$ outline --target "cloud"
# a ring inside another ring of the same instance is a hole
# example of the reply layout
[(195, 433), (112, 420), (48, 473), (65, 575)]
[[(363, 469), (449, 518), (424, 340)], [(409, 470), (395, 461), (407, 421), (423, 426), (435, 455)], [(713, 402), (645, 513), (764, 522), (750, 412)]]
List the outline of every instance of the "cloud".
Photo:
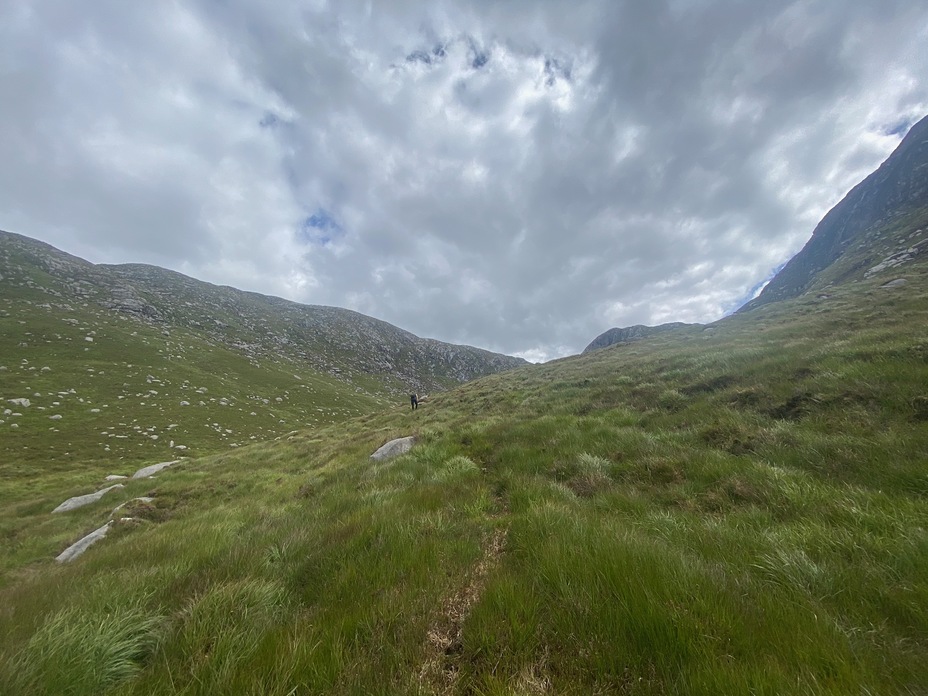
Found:
[(727, 0), (679, 0), (645, 3), (587, 0), (570, 7), (548, 2), (327, 3), (191, 0), (142, 6), (108, 1), (80, 8), (64, 2), (15, 3), (0, 11), (0, 227), (35, 236), (94, 261), (156, 263), (207, 280), (313, 303), (352, 307), (422, 335), (543, 359), (578, 351), (609, 326), (670, 321), (711, 321), (721, 317), (802, 246), (820, 217), (895, 148), (908, 126), (928, 111), (928, 58), (921, 48), (928, 37), (928, 7), (905, 1), (846, 3), (828, 0), (752, 4)]

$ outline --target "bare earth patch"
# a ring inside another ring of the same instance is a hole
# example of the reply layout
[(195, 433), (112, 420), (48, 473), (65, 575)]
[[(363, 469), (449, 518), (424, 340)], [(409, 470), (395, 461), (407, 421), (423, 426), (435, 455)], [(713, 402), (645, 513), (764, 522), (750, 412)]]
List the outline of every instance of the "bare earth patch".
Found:
[(443, 695), (452, 694), (460, 672), (458, 663), (462, 649), (461, 636), (462, 627), (472, 608), (479, 599), (490, 571), (496, 567), (505, 548), (508, 532), (507, 528), (497, 528), (484, 541), (482, 558), (474, 567), (465, 585), (445, 600), (441, 614), (427, 631), (427, 656), (419, 672), (419, 683), (423, 693)]

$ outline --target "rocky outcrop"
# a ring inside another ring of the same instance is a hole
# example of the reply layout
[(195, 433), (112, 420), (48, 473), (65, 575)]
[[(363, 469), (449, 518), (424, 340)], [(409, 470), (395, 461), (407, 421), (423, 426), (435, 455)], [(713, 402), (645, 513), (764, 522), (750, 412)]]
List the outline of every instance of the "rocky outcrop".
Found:
[(58, 513), (70, 511), (93, 503), (98, 501), (108, 492), (117, 488), (123, 488), (123, 484), (116, 484), (100, 490), (93, 493), (72, 497), (63, 502), (51, 511), (54, 513)]
[(70, 546), (55, 558), (57, 562), (61, 563), (73, 561), (85, 552), (91, 545), (104, 538), (113, 524), (112, 519), (105, 524), (82, 538)]
[(136, 471), (131, 478), (134, 479), (147, 478), (164, 469), (178, 463), (179, 460), (174, 460), (150, 465), (142, 468)]
[(610, 329), (597, 337), (584, 349), (583, 354), (619, 343), (626, 343), (674, 330), (696, 325), (679, 322), (673, 322), (655, 326), (634, 325), (630, 327)]

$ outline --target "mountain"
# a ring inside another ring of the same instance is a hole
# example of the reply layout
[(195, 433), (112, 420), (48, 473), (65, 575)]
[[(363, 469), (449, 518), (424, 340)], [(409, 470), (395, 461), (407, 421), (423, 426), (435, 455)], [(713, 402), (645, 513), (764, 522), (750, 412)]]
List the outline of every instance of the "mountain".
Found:
[(584, 349), (583, 354), (619, 343), (625, 343), (646, 338), (673, 330), (690, 327), (698, 325), (679, 322), (673, 322), (655, 326), (634, 325), (630, 327), (609, 329), (597, 337)]
[(856, 281), (879, 274), (898, 274), (903, 266), (928, 250), (928, 116), (913, 126), (893, 153), (877, 170), (852, 189), (817, 225), (809, 241), (766, 286), (758, 297), (744, 305), (739, 311), (749, 311), (766, 304), (812, 292), (821, 292), (837, 284)]
[[(336, 373), (339, 355), (324, 342), (330, 373), (312, 369), (281, 340), (267, 339), (281, 351), (237, 346), (234, 332), (285, 334), (213, 289), (219, 320), (148, 290), (131, 267), (125, 279), (104, 269), (63, 272), (16, 256), (3, 264), (0, 285), (0, 527), (0, 693), (12, 696), (144, 696), (176, 694), (747, 694), (923, 694), (928, 683), (928, 354), (928, 255), (923, 253), (924, 212), (909, 196), (901, 196), (813, 276), (803, 292), (717, 321), (711, 331), (683, 328), (636, 340), (621, 350), (602, 350), (482, 377), (435, 395), (419, 409), (400, 408), (377, 375)], [(168, 457), (167, 438), (179, 432), (199, 445), (151, 477), (112, 479)], [(371, 458), (385, 444), (400, 438), (409, 449), (392, 460)], [(83, 540), (95, 541), (79, 559), (57, 561)], [(82, 276), (104, 271), (112, 287)]]
[[(928, 351), (923, 320), (928, 312), (928, 259), (918, 257), (906, 267), (907, 286), (882, 288), (879, 277), (836, 286), (827, 302), (809, 294), (723, 319), (710, 331), (668, 333), (631, 344), (488, 376), (438, 394), (417, 410), (384, 407), (236, 449), (183, 459), (153, 478), (129, 479), (97, 501), (69, 512), (52, 513), (63, 501), (113, 485), (107, 475), (130, 475), (139, 465), (98, 457), (97, 440), (82, 442), (50, 429), (85, 417), (73, 395), (60, 398), (64, 420), (48, 421), (46, 386), (20, 417), (0, 416), (3, 442), (31, 427), (43, 438), (40, 457), (13, 446), (0, 458), (0, 691), (8, 696), (220, 694), (785, 694), (918, 694), (928, 682), (928, 397)], [(121, 324), (135, 330), (146, 325), (103, 315), (87, 356), (106, 347)], [(409, 452), (388, 462), (370, 459), (382, 444), (408, 435), (416, 438)], [(73, 544), (100, 529), (108, 535), (68, 564), (53, 560)], [(208, 417), (188, 412), (191, 429), (223, 421), (232, 405)], [(65, 334), (69, 325), (56, 318), (42, 335)], [(15, 367), (20, 356), (1, 347), (4, 363)], [(35, 370), (29, 384), (57, 376)], [(10, 432), (11, 421), (35, 419)], [(59, 464), (65, 446), (74, 459)]]
[[(407, 392), (432, 393), (484, 375), (527, 364), (521, 359), (417, 337), (389, 324), (349, 310), (305, 305), (201, 282), (175, 272), (144, 265), (98, 266), (21, 235), (0, 232), (0, 398), (31, 400), (0, 443), (0, 457), (53, 460), (63, 466), (74, 458), (74, 450), (92, 450), (100, 457), (136, 460), (151, 456), (169, 457), (179, 451), (198, 454), (280, 436), (298, 427), (316, 426), (379, 409), (389, 403), (403, 404)], [(55, 426), (55, 438), (48, 441), (48, 426)]]
[[(387, 323), (347, 309), (299, 304), (282, 299), (213, 285), (158, 267), (138, 264), (94, 265), (35, 240), (0, 231), (0, 269), (10, 283), (23, 282), (26, 286), (39, 288), (51, 298), (78, 298), (165, 329), (186, 328), (254, 358), (282, 354), (311, 365), (314, 369), (350, 378), (354, 375), (369, 375), (405, 390), (436, 391), (484, 375), (526, 364), (522, 359), (475, 348), (421, 338)], [(38, 285), (29, 277), (36, 272), (44, 273), (46, 284)]]

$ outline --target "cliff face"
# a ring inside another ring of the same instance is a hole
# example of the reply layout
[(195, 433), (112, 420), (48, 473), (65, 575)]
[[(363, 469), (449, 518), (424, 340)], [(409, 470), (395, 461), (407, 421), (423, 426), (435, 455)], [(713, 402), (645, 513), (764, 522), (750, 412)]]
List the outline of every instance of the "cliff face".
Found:
[[(919, 210), (928, 206), (928, 116), (913, 126), (898, 147), (878, 169), (850, 191), (818, 224), (806, 246), (775, 276), (758, 297), (744, 305), (739, 311), (748, 311), (764, 304), (799, 296), (811, 288), (818, 276), (853, 249), (858, 254), (877, 241), (878, 235), (899, 219), (917, 214)], [(861, 268), (868, 262), (861, 257)], [(842, 280), (836, 276), (833, 281)]]

